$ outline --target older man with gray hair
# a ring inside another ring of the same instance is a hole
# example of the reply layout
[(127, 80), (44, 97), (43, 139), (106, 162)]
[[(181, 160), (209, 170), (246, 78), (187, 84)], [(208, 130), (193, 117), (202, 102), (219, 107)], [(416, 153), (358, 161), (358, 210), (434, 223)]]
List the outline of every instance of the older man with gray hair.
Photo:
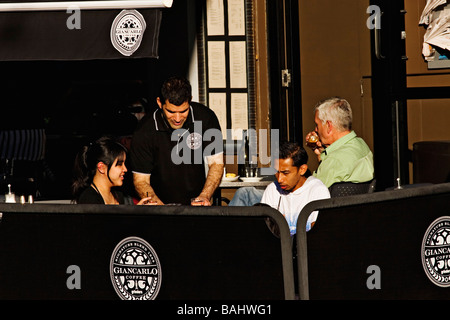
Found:
[[(352, 129), (352, 110), (347, 100), (337, 97), (333, 97), (318, 103), (315, 108), (315, 131), (311, 132), (306, 136), (307, 144), (312, 147), (319, 160), (319, 165), (313, 175), (321, 180), (328, 187), (337, 182), (349, 182), (358, 183), (371, 181), (374, 177), (373, 154), (368, 146), (362, 138), (358, 137)], [(311, 146), (311, 136), (318, 136), (318, 141)]]

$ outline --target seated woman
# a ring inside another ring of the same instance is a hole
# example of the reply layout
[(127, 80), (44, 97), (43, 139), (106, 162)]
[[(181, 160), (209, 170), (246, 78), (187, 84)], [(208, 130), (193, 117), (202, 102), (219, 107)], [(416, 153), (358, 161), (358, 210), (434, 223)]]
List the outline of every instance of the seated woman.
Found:
[[(108, 137), (103, 137), (88, 146), (84, 146), (80, 152), (76, 156), (74, 167), (74, 181), (72, 185), (72, 191), (75, 202), (79, 204), (108, 204), (112, 205), (125, 204), (125, 198), (123, 192), (117, 189), (123, 185), (124, 177), (127, 170), (125, 163), (127, 151), (125, 147), (113, 139)], [(140, 205), (145, 204), (150, 204), (150, 198), (143, 198), (136, 204)]]

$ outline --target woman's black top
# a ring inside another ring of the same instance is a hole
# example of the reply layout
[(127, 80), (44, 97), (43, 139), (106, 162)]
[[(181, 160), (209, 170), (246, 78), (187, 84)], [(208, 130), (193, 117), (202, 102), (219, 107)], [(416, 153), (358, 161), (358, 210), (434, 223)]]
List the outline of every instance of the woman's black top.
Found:
[[(83, 191), (77, 201), (78, 204), (105, 204), (105, 203), (101, 195), (91, 186), (90, 186)], [(118, 200), (119, 204), (124, 204), (124, 196), (122, 192), (116, 190), (112, 190), (113, 193), (117, 200)]]

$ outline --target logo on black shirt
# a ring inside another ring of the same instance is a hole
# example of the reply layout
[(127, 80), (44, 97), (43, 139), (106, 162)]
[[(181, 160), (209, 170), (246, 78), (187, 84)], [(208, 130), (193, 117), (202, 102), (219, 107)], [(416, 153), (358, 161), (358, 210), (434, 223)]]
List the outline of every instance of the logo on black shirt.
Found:
[(202, 143), (202, 135), (196, 132), (192, 132), (187, 138), (187, 144), (190, 149), (195, 150), (201, 147)]

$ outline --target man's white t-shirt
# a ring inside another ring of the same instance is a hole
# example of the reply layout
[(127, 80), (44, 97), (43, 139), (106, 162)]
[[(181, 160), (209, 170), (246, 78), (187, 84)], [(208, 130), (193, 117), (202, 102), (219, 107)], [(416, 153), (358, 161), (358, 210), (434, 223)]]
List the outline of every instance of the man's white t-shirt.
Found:
[[(291, 235), (295, 234), (298, 216), (305, 205), (312, 201), (330, 198), (330, 194), (328, 188), (317, 178), (310, 176), (301, 187), (294, 191), (287, 193), (279, 187), (279, 183), (275, 182), (268, 185), (264, 192), (261, 202), (266, 204), (279, 211), (283, 214), (287, 221), (289, 226)], [(312, 223), (316, 221), (318, 214), (317, 210), (310, 214), (307, 222), (306, 231), (309, 231)]]

